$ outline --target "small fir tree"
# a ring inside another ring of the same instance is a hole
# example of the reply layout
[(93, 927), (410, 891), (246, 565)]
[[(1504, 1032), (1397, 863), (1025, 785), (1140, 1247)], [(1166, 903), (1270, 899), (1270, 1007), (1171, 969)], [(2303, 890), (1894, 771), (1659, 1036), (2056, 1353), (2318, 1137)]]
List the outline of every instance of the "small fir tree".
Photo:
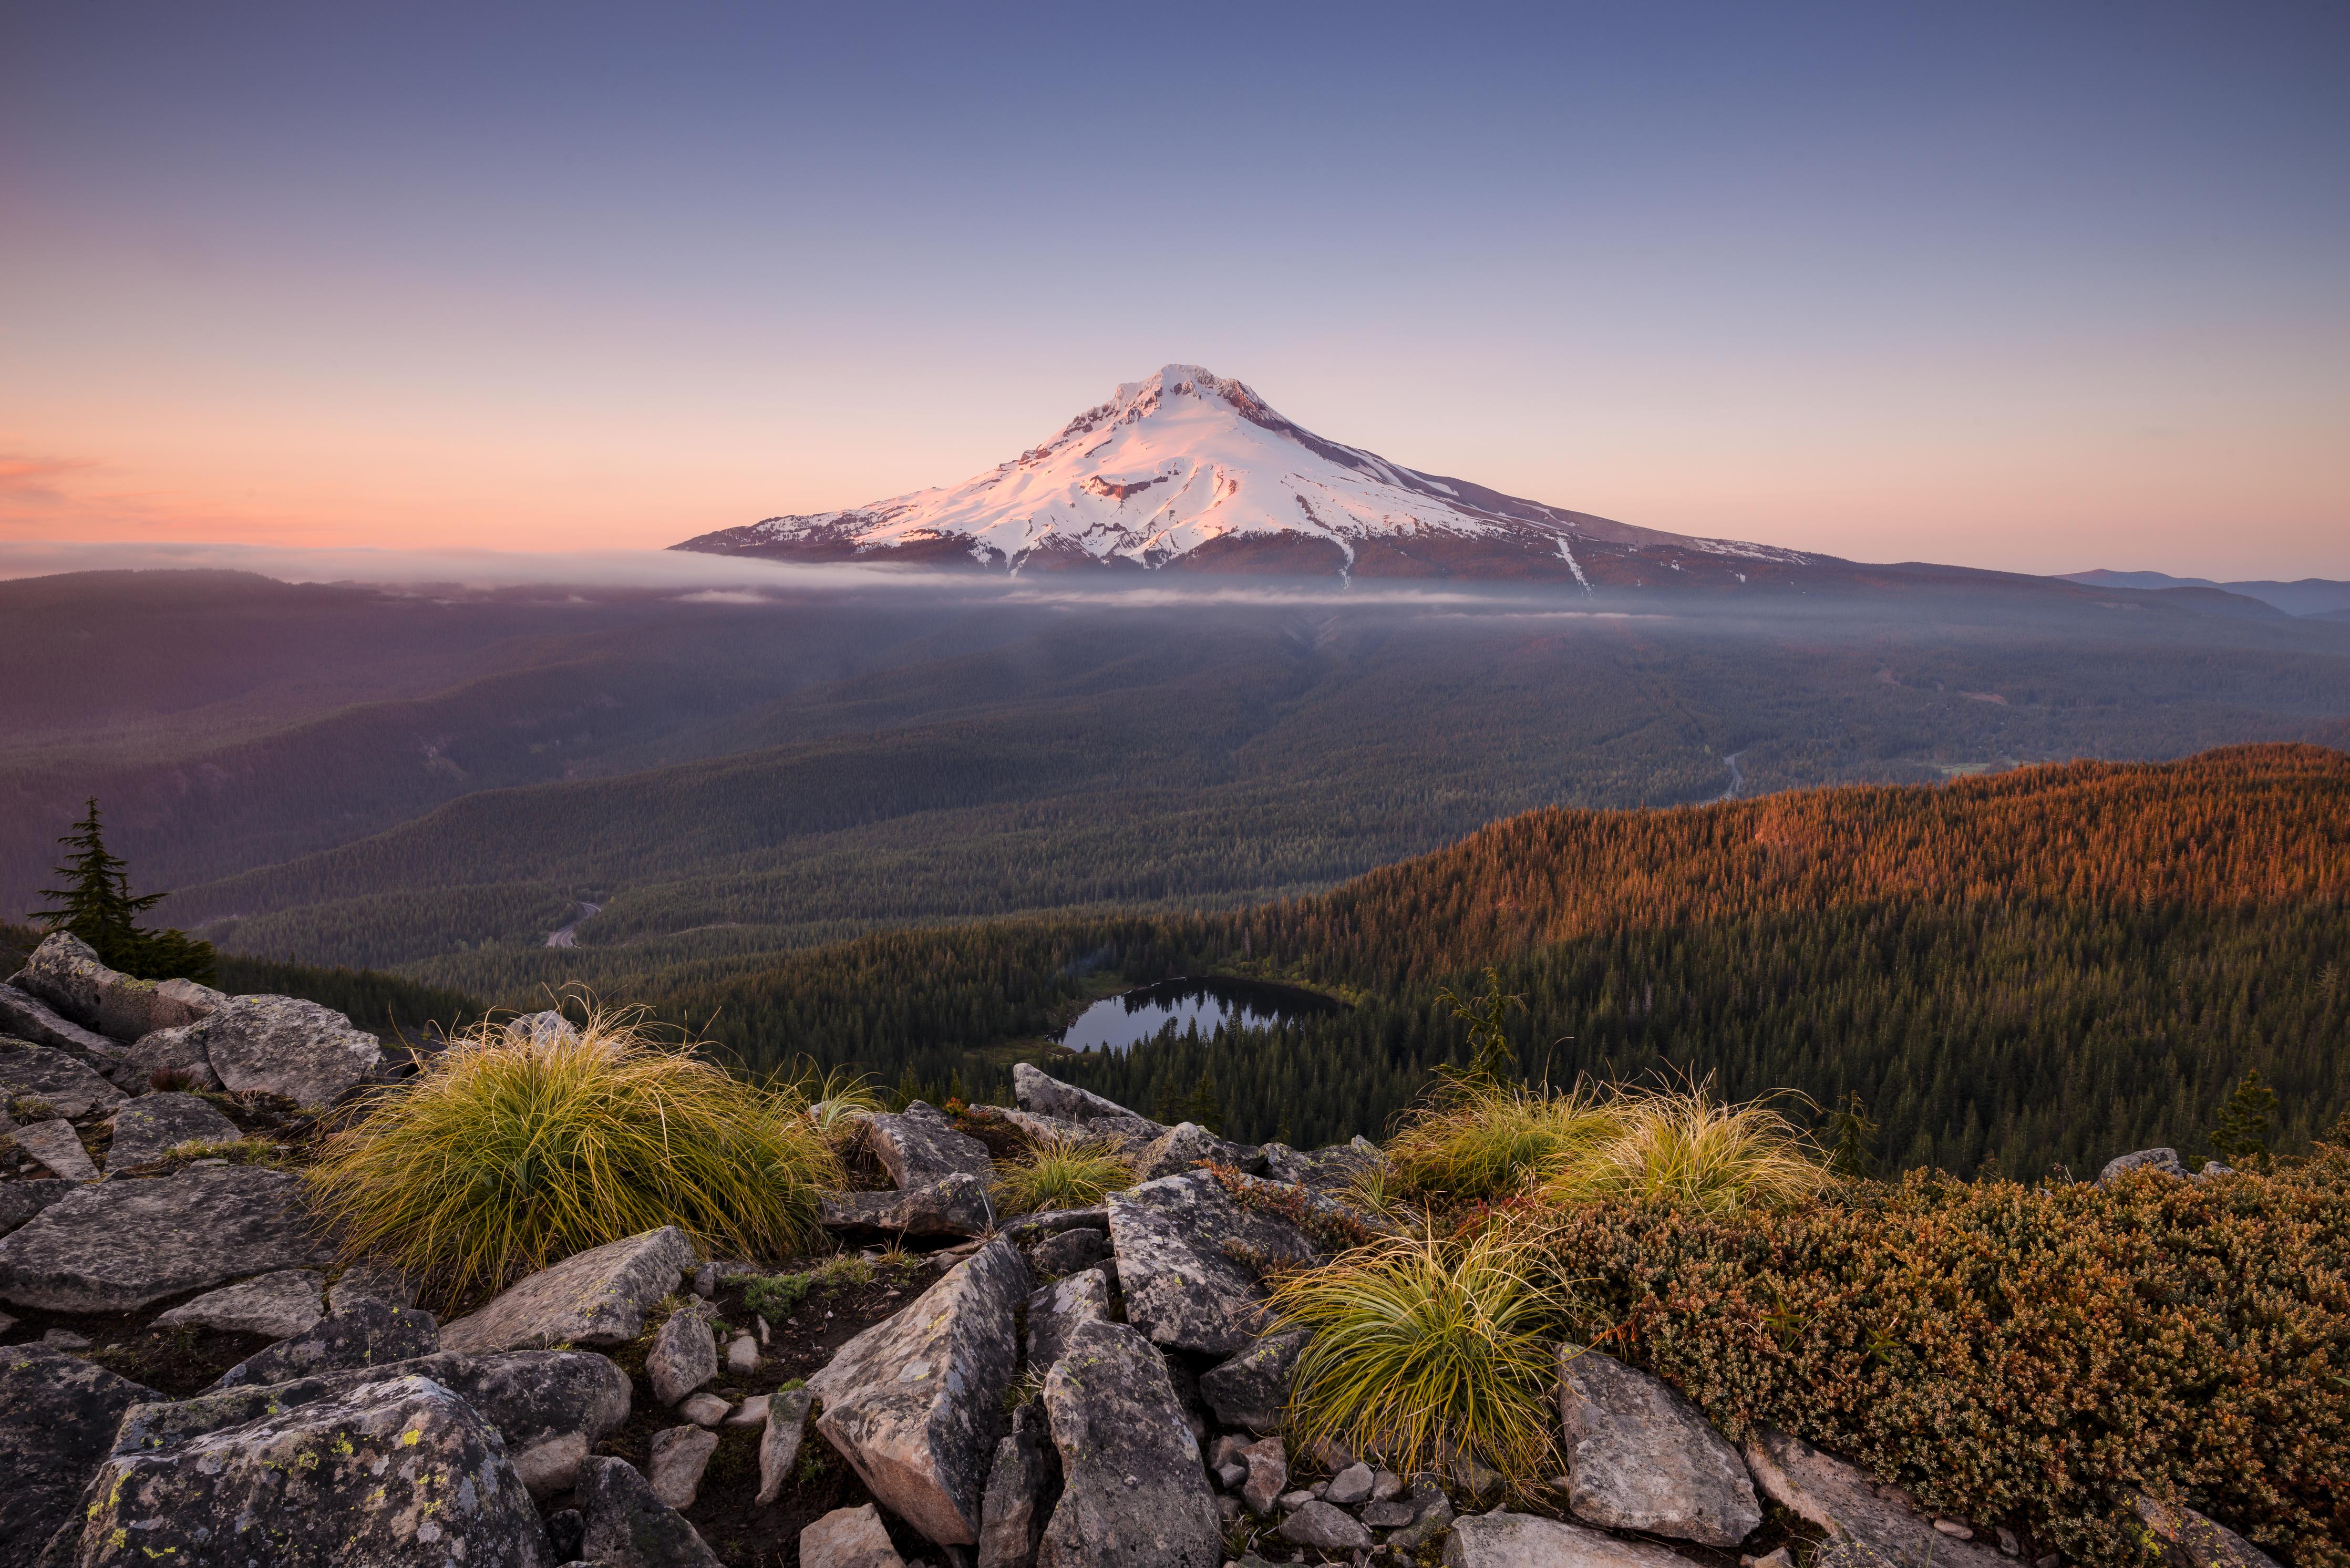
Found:
[(2258, 1168), (2268, 1163), (2278, 1101), (2274, 1091), (2264, 1085), (2256, 1068), (2249, 1070), (2221, 1110), (2219, 1125), (2209, 1133), (2210, 1141), (2222, 1161), (2233, 1167)]
[(1877, 1171), (1876, 1146), (1878, 1126), (1866, 1116), (1862, 1097), (1855, 1092), (1847, 1096), (1844, 1106), (1829, 1115), (1826, 1126), (1829, 1168), (1836, 1174), (1853, 1179), (1869, 1179)]
[(1180, 1096), (1170, 1092), (1159, 1096), (1156, 1107), (1157, 1120), (1171, 1126), (1190, 1121), (1212, 1133), (1222, 1136), (1223, 1116), (1222, 1094), (1212, 1076), (1203, 1070), (1189, 1091)]
[(66, 885), (40, 892), (57, 905), (33, 916), (46, 932), (67, 932), (86, 942), (104, 963), (125, 973), (146, 979), (186, 978), (208, 984), (217, 974), (213, 947), (174, 929), (151, 930), (140, 928), (136, 918), (162, 900), (164, 894), (131, 895), (127, 881), (127, 863), (104, 846), (99, 808), (92, 796), (84, 818), (73, 825), (74, 831), (58, 841), (72, 851), (55, 871)]
[(1470, 1061), (1463, 1069), (1440, 1068), (1437, 1075), (1456, 1093), (1495, 1085), (1516, 1074), (1518, 1062), (1508, 1038), (1506, 1020), (1510, 1011), (1526, 1011), (1522, 995), (1503, 993), (1497, 970), (1485, 968), (1486, 992), (1472, 1000), (1464, 1000), (1449, 987), (1438, 993), (1437, 1005), (1449, 1008), (1452, 1016), (1469, 1023)]

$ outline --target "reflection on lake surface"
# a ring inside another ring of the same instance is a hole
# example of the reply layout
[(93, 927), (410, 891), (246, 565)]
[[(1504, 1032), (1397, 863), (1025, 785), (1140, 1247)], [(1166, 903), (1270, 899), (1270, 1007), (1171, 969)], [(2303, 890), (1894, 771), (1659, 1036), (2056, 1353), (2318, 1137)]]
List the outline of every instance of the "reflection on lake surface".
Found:
[(1181, 978), (1132, 990), (1094, 1003), (1079, 1015), (1060, 1038), (1059, 1044), (1071, 1050), (1107, 1050), (1122, 1054), (1172, 1024), (1180, 1033), (1195, 1027), (1203, 1037), (1222, 1027), (1262, 1027), (1311, 1013), (1335, 1011), (1337, 1003), (1315, 992), (1284, 985), (1220, 978)]

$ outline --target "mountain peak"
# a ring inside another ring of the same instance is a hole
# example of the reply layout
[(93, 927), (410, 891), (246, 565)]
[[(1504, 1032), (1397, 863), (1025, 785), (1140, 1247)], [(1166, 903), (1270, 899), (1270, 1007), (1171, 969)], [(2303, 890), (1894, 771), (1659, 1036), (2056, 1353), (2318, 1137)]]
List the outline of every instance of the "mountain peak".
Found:
[(1315, 434), (1276, 412), (1249, 386), (1196, 365), (1170, 362), (1144, 379), (1118, 384), (1110, 400), (1079, 413), (1048, 441), (966, 482), (837, 512), (778, 516), (687, 541), (675, 548), (810, 560), (885, 560), (988, 566), (1013, 571), (1057, 566), (1199, 569), (1289, 576), (1535, 578), (1568, 582), (1588, 592), (1596, 580), (1640, 586), (1748, 583), (1760, 568), (1783, 572), (1815, 558), (1768, 547), (1662, 534), (1536, 503), (1407, 467)]

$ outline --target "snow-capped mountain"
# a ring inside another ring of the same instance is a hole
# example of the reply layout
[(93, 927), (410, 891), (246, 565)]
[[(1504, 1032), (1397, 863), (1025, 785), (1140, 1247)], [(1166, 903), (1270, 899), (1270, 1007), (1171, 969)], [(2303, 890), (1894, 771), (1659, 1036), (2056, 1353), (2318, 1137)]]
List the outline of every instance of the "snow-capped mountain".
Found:
[(1674, 535), (1503, 494), (1463, 481), (1422, 472), (1311, 433), (1274, 411), (1250, 387), (1194, 366), (1171, 364), (1079, 415), (1049, 441), (955, 487), (926, 490), (844, 511), (777, 517), (689, 539), (674, 549), (820, 561), (901, 561), (1020, 570), (1100, 566), (1298, 576), (1545, 578), (1584, 586), (1733, 585), (1789, 576), (1833, 559), (1751, 544)]

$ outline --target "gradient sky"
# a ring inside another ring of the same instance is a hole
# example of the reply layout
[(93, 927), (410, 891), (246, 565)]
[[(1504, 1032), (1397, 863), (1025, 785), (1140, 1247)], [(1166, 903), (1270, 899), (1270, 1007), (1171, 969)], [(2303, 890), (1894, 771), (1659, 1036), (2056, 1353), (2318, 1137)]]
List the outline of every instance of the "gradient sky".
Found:
[(1414, 466), (1647, 525), (1887, 558), (2054, 571), (2099, 566), (2237, 577), (2350, 573), (2350, 5), (2107, 4), (1164, 6), (69, 4), (0, 3), (0, 538), (525, 548), (659, 545), (703, 530), (956, 482), (1046, 438), (1073, 414), (1171, 359), (1239, 377), (1302, 424)]

